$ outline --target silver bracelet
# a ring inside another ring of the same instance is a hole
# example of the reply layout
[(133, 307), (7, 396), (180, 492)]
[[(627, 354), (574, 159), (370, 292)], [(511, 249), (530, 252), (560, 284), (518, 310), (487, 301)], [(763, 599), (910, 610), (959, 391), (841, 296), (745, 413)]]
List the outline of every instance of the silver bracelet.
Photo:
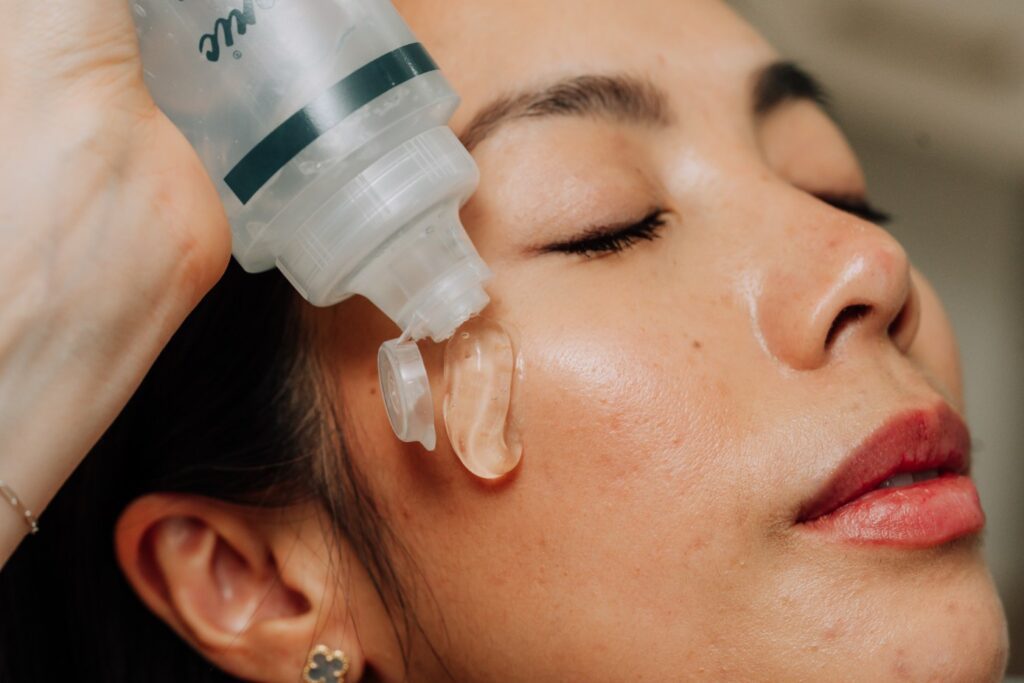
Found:
[(39, 529), (37, 522), (30, 510), (26, 508), (18, 496), (4, 481), (0, 480), (0, 492), (15, 509), (24, 520), (29, 527), (31, 535), (37, 533)]

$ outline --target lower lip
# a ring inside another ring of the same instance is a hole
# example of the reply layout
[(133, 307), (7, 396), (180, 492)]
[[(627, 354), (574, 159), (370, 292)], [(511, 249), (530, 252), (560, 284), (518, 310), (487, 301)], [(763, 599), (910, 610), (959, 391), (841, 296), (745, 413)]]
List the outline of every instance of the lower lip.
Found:
[(873, 490), (828, 514), (803, 524), (807, 528), (838, 540), (868, 544), (918, 548), (932, 547), (981, 530), (986, 521), (975, 486), (970, 478), (960, 475), (947, 475), (906, 486)]

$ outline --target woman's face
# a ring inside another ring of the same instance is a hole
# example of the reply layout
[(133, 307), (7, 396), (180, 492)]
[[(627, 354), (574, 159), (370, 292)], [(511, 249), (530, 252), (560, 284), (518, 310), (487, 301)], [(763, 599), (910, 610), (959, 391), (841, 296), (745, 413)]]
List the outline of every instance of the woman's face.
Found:
[[(932, 291), (888, 232), (834, 203), (869, 200), (862, 173), (838, 130), (791, 71), (766, 70), (779, 56), (722, 4), (711, 0), (516, 0), (410, 0), (399, 7), (464, 99), (452, 125), (469, 142), (482, 174), (480, 189), (463, 211), (465, 227), (495, 274), (487, 315), (511, 324), (526, 371), (516, 402), (525, 445), (520, 469), (494, 485), (466, 473), (442, 436), (436, 454), (394, 439), (377, 389), (376, 350), (398, 331), (362, 299), (319, 313), (355, 457), (416, 568), (407, 577), (417, 617), (453, 678), (460, 681), (745, 680), (985, 680), (999, 677), (1006, 653), (1002, 611), (972, 532), (950, 541), (868, 543), (799, 523), (801, 513), (854, 448), (895, 414), (962, 403), (957, 352), (947, 319)], [(566, 247), (588, 229), (642, 225), (609, 253), (595, 242)], [(440, 417), (443, 347), (424, 345)], [(435, 663), (424, 657), (413, 664), (413, 677), (433, 681)], [(545, 89), (570, 79), (557, 108)], [(773, 79), (766, 99), (757, 112), (758, 80)], [(511, 95), (504, 110), (490, 104)]]

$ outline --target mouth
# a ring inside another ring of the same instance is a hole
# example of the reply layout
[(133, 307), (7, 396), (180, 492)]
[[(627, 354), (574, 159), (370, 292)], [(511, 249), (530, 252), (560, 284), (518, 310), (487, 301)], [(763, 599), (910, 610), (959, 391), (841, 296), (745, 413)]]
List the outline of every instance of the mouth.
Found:
[(896, 415), (871, 434), (840, 463), (824, 485), (801, 508), (797, 523), (810, 531), (848, 542), (921, 548), (939, 545), (982, 530), (985, 520), (976, 489), (970, 477), (970, 434), (962, 419), (944, 403), (934, 408), (912, 410)]

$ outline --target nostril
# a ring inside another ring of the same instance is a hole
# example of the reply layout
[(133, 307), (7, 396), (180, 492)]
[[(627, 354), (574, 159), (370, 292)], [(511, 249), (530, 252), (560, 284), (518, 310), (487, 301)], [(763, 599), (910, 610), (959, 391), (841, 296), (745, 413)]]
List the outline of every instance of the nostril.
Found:
[(824, 347), (829, 348), (834, 343), (835, 339), (842, 330), (847, 325), (860, 319), (867, 315), (871, 309), (870, 305), (860, 304), (856, 304), (845, 307), (835, 318), (827, 335)]
[(892, 338), (896, 338), (899, 334), (901, 329), (905, 324), (907, 317), (908, 307), (906, 304), (900, 311), (894, 320), (890, 324), (887, 331), (889, 336)]
[(887, 331), (889, 336), (901, 351), (907, 352), (917, 334), (920, 320), (920, 311), (917, 288), (912, 285), (906, 300), (899, 312), (889, 325)]

